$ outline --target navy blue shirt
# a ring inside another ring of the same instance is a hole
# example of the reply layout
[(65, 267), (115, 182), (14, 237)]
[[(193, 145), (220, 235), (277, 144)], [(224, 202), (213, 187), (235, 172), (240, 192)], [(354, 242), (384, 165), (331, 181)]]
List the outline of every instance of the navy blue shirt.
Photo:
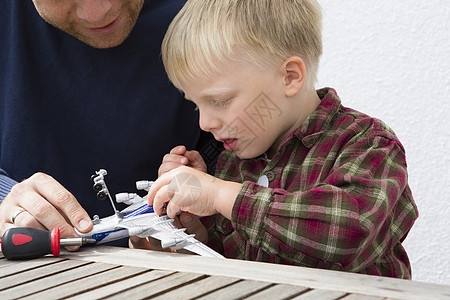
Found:
[(102, 167), (107, 170), (106, 182), (112, 195), (121, 192), (135, 192), (135, 181), (143, 179), (154, 180), (163, 157), (174, 146), (182, 144), (191, 149), (196, 147), (200, 134), (198, 115), (193, 104), (182, 99), (181, 95), (169, 82), (163, 67), (160, 54), (160, 46), (165, 32), (171, 20), (186, 1), (178, 0), (146, 1), (135, 27), (128, 38), (119, 46), (108, 49), (96, 49), (85, 44), (47, 23), (40, 17), (31, 1), (0, 1), (0, 201), (6, 196), (13, 184), (27, 178), (38, 171), (50, 174), (71, 192), (91, 216), (97, 214), (101, 217), (113, 214), (109, 201), (98, 202), (89, 176)]

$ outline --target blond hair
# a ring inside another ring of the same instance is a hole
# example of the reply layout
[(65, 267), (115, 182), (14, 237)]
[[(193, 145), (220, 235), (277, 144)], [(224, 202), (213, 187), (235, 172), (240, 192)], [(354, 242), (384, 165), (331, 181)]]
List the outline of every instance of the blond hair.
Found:
[(312, 89), (316, 80), (319, 62), (322, 51), (322, 24), (321, 9), (316, 0), (188, 0), (172, 22), (166, 34), (162, 44), (162, 57), (167, 74), (176, 87), (180, 88), (183, 81), (195, 78), (206, 78), (214, 71), (218, 71), (217, 64), (226, 59), (233, 59), (242, 53), (247, 62), (264, 67), (279, 66), (288, 58), (292, 56), (298, 56), (304, 61), (307, 72), (307, 86)]

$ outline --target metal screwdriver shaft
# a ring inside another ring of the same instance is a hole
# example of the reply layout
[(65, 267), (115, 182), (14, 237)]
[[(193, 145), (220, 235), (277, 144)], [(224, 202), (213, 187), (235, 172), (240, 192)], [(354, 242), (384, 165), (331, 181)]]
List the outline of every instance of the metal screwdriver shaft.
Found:
[(64, 246), (62, 247), (69, 246), (78, 246), (89, 243), (94, 243), (97, 241), (94, 239), (84, 238), (78, 237), (80, 238), (64, 238), (60, 239), (60, 246)]

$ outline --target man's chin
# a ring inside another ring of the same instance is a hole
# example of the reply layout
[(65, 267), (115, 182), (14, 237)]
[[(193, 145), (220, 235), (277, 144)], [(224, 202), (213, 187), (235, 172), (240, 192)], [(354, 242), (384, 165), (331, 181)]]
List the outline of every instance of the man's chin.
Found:
[(82, 42), (94, 48), (103, 49), (115, 47), (123, 43), (131, 33), (133, 27), (128, 26), (127, 28), (119, 28), (111, 33), (103, 34), (99, 34), (91, 32), (87, 29), (82, 29), (73, 27), (59, 28), (61, 30), (77, 39)]
[(122, 37), (110, 38), (99, 38), (80, 36), (75, 36), (77, 39), (86, 44), (94, 48), (100, 49), (104, 49), (111, 48), (118, 46), (124, 42), (127, 37), (127, 36)]

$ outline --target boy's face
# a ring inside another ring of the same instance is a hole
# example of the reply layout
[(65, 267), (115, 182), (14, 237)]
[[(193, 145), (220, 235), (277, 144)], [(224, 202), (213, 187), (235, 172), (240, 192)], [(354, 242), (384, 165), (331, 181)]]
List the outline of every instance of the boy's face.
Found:
[(266, 152), (270, 157), (274, 154), (281, 143), (295, 127), (298, 120), (298, 113), (292, 112), (292, 99), (285, 96), (284, 83), (284, 76), (277, 68), (269, 69), (264, 69), (241, 62), (228, 60), (220, 64), (218, 68), (222, 72), (214, 72), (206, 79), (195, 79), (183, 81), (181, 87), (185, 94), (186, 99), (193, 101), (198, 107), (200, 114), (200, 127), (204, 130), (212, 133), (217, 140), (223, 142), (225, 149), (236, 152), (241, 159), (254, 158)]
[(118, 46), (127, 38), (134, 27), (145, 0), (86, 0), (82, 1), (76, 0), (32, 0), (40, 16), (48, 23), (73, 36), (83, 42), (95, 48), (108, 48)]

